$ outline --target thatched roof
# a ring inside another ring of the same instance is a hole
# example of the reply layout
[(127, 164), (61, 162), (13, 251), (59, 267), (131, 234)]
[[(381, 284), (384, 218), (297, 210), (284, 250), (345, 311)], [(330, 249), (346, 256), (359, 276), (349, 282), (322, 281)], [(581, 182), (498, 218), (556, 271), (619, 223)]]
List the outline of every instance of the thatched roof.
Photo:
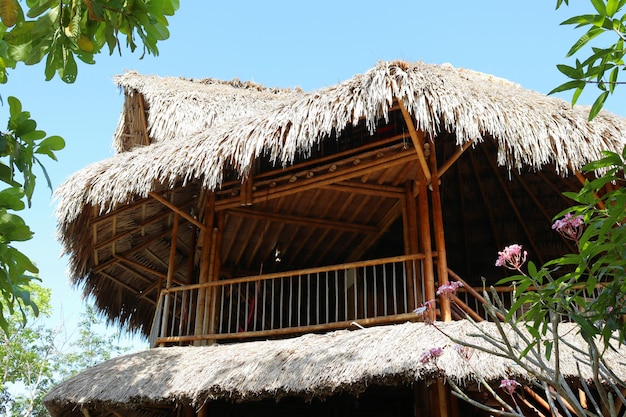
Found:
[[(304, 398), (325, 398), (344, 392), (357, 395), (371, 385), (386, 385), (407, 384), (436, 377), (446, 377), (464, 386), (477, 382), (476, 371), (489, 381), (498, 381), (503, 378), (527, 378), (510, 360), (475, 350), (467, 360), (459, 355), (453, 342), (433, 326), (422, 323), (407, 323), (399, 325), (374, 327), (352, 331), (344, 330), (321, 335), (311, 334), (291, 339), (198, 347), (175, 347), (151, 349), (113, 359), (86, 370), (54, 388), (45, 398), (46, 405), (55, 416), (81, 416), (81, 406), (93, 410), (156, 407), (175, 403), (201, 405), (206, 401), (224, 399), (236, 402), (292, 396)], [(477, 335), (482, 331), (495, 335), (497, 331), (493, 323), (481, 322), (476, 328), (464, 321), (436, 324), (439, 329), (456, 338), (481, 346), (489, 346)], [(578, 378), (577, 364), (581, 364), (584, 377), (590, 378), (589, 369), (578, 360), (572, 350), (562, 345), (560, 367), (565, 377)], [(607, 351), (605, 358), (610, 368), (617, 376), (626, 377), (626, 364), (620, 352)], [(569, 324), (561, 324), (564, 340), (579, 346), (586, 346)], [(443, 347), (443, 355), (434, 362), (422, 363), (421, 356), (432, 347)]]
[[(440, 180), (450, 266), (470, 280), (489, 275), (499, 246), (523, 239), (536, 258), (562, 255), (564, 246), (559, 237), (547, 238), (551, 216), (565, 208), (560, 192), (577, 190), (579, 180), (561, 177), (600, 155), (602, 150), (620, 151), (626, 143), (626, 120), (603, 111), (590, 123), (587, 109), (525, 89), (506, 80), (464, 69), (419, 63), (382, 62), (370, 70), (341, 83), (309, 93), (264, 88), (248, 83), (187, 80), (141, 76), (131, 72), (117, 79), (127, 97), (116, 135), (118, 154), (74, 173), (56, 192), (59, 236), (69, 257), (71, 278), (96, 300), (97, 306), (111, 319), (148, 333), (158, 294), (157, 281), (166, 274), (172, 211), (149, 195), (152, 191), (198, 219), (205, 210), (207, 190), (215, 190), (217, 202), (234, 201), (235, 209), (225, 208), (222, 265), (235, 270), (232, 276), (268, 271), (267, 259), (277, 241), (293, 256), (285, 257), (281, 268), (298, 269), (360, 260), (381, 248), (394, 250), (388, 257), (404, 253), (401, 233), (393, 229), (402, 218), (402, 202), (408, 185), (418, 177), (417, 157), (399, 105), (404, 105), (422, 131), (434, 142), (441, 163), (455, 154), (461, 144), (474, 143)], [(189, 223), (179, 229), (175, 279), (186, 283), (197, 265), (195, 232)], [(348, 174), (300, 192), (264, 200), (263, 195), (323, 177), (336, 170)], [(242, 181), (252, 173), (257, 201), (244, 212), (237, 199), (242, 192)], [(282, 217), (316, 219), (306, 224), (279, 223)], [(334, 226), (348, 223), (355, 228), (347, 231)], [(359, 165), (373, 167), (367, 172), (357, 170)], [(323, 229), (320, 220), (334, 225)]]
[(280, 103), (290, 101), (301, 95), (303, 91), (275, 88), (267, 88), (249, 81), (243, 82), (239, 80), (225, 81), (213, 79), (190, 79), (141, 75), (135, 72), (128, 72), (114, 78), (115, 83), (123, 90), (127, 98), (124, 109), (115, 132), (113, 145), (116, 152), (123, 152), (138, 146), (171, 140), (178, 140), (198, 131), (207, 131), (210, 127), (235, 119), (258, 114), (268, 110)]
[[(196, 83), (185, 83), (187, 89), (180, 89), (177, 79), (168, 81), (143, 79), (144, 89), (133, 83), (134, 74), (118, 79), (120, 85), (160, 96), (156, 87), (164, 87), (168, 97), (157, 104), (148, 121), (148, 129), (159, 145), (139, 148), (91, 165), (73, 175), (57, 191), (59, 202), (57, 214), (62, 230), (75, 219), (86, 205), (98, 206), (103, 211), (147, 195), (161, 184), (166, 186), (199, 179), (204, 187), (214, 189), (220, 187), (225, 169), (234, 167), (241, 176), (247, 175), (255, 158), (265, 155), (278, 165), (290, 165), (299, 154), (306, 155), (323, 140), (364, 119), (370, 131), (374, 132), (379, 119), (387, 117), (395, 99), (401, 99), (417, 121), (417, 127), (433, 137), (444, 131), (454, 132), (459, 145), (472, 140), (482, 141), (488, 135), (498, 143), (498, 163), (516, 169), (526, 166), (537, 169), (553, 163), (559, 173), (566, 173), (600, 157), (602, 150), (621, 150), (626, 143), (626, 120), (603, 111), (591, 122), (587, 121), (589, 108), (575, 107), (560, 99), (539, 94), (502, 79), (469, 70), (437, 65), (382, 62), (369, 71), (337, 85), (305, 94), (298, 93), (290, 100), (267, 101), (257, 110), (257, 94), (239, 96), (243, 104), (234, 106), (239, 113), (250, 103), (253, 114), (239, 118), (224, 117), (224, 123), (215, 123), (216, 114), (233, 114), (221, 100), (218, 104), (198, 101), (195, 93)], [(174, 93), (179, 92), (192, 100), (183, 100)], [(234, 91), (227, 88), (227, 96)]]

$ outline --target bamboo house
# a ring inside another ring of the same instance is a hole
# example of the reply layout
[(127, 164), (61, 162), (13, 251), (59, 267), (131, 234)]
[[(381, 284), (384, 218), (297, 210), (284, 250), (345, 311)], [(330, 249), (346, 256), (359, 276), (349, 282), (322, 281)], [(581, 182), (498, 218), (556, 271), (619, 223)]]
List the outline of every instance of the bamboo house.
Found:
[[(503, 79), (447, 65), (383, 61), (370, 70), (339, 84), (312, 92), (267, 88), (249, 82), (163, 78), (130, 72), (115, 78), (126, 98), (114, 138), (115, 156), (78, 171), (57, 190), (59, 235), (70, 260), (72, 279), (111, 322), (145, 334), (154, 348), (104, 362), (58, 385), (44, 399), (53, 416), (224, 416), (237, 415), (438, 416), (483, 415), (451, 395), (445, 377), (464, 386), (471, 397), (488, 402), (477, 383), (476, 370), (491, 382), (519, 372), (503, 359), (476, 354), (470, 367), (447, 349), (439, 366), (419, 361), (423, 351), (435, 345), (450, 346), (451, 342), (420, 320), (413, 310), (436, 297), (436, 287), (451, 280), (466, 283), (453, 302), (441, 297), (435, 317), (445, 331), (459, 338), (473, 338), (465, 315), (480, 319), (484, 314), (476, 288), (484, 279), (494, 284), (504, 273), (493, 265), (498, 251), (510, 243), (521, 243), (537, 263), (573, 250), (569, 242), (550, 230), (553, 216), (571, 204), (561, 192), (578, 190), (584, 178), (577, 170), (607, 150), (621, 151), (626, 143), (626, 120), (603, 111), (589, 123), (588, 110), (530, 91)], [(530, 393), (523, 400), (529, 415), (549, 413)], [(575, 357), (570, 352), (566, 375), (577, 376)], [(615, 372), (626, 376), (626, 367), (615, 358)], [(491, 322), (478, 324), (489, 333)]]

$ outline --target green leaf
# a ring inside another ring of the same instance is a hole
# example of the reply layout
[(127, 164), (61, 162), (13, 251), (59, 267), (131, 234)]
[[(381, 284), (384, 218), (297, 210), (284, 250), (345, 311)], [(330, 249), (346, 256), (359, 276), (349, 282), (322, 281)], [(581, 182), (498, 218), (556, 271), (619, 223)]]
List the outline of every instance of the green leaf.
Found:
[(25, 241), (32, 238), (33, 234), (29, 227), (25, 223), (21, 217), (14, 214), (8, 213), (0, 213), (0, 242), (19, 241)]
[(34, 18), (40, 15), (45, 12), (49, 9), (54, 5), (58, 4), (58, 0), (48, 0), (50, 1), (45, 1), (37, 3), (37, 4), (30, 8), (28, 12), (27, 11), (27, 16), (30, 18)]
[(572, 80), (560, 85), (549, 92), (548, 95), (551, 95), (559, 92), (566, 91), (572, 89), (579, 89), (582, 91), (586, 84), (584, 80)]
[(607, 15), (607, 10), (606, 8), (603, 0), (591, 0), (591, 2), (596, 10), (600, 15), (605, 16)]
[(4, 207), (3, 208), (17, 211), (25, 209), (25, 204), (22, 199), (24, 198), (24, 191), (17, 187), (12, 187), (0, 191), (0, 207)]
[(603, 107), (606, 100), (609, 94), (609, 91), (605, 91), (599, 95), (595, 101), (592, 106), (589, 114), (588, 119), (590, 121), (600, 112)]
[(619, 2), (618, 0), (609, 0), (607, 1), (606, 10), (606, 15), (609, 17), (613, 17), (617, 11), (618, 10)]
[(604, 28), (592, 27), (572, 46), (566, 55), (568, 57), (570, 57), (580, 50), (584, 46), (590, 41), (605, 31)]

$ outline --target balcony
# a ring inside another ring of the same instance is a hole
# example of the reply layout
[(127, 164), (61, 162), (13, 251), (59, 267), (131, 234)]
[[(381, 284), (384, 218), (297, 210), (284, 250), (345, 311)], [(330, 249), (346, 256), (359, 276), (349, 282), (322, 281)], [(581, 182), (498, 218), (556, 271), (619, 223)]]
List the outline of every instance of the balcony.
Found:
[(150, 339), (152, 346), (197, 343), (213, 340), (234, 340), (275, 337), (344, 328), (352, 326), (394, 323), (415, 319), (414, 308), (424, 302), (425, 290), (421, 279), (416, 279), (421, 273), (424, 255), (418, 254), (323, 267), (229, 279), (202, 284), (173, 287), (162, 291), (158, 302)]

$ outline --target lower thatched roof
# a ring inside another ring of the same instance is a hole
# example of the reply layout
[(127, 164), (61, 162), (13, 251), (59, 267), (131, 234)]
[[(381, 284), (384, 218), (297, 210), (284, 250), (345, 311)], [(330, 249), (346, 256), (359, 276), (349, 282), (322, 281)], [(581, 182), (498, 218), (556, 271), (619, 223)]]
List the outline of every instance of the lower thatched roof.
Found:
[[(200, 405), (207, 401), (224, 399), (237, 402), (291, 396), (306, 398), (325, 398), (340, 393), (360, 394), (370, 385), (398, 385), (438, 377), (449, 378), (462, 385), (477, 382), (477, 371), (488, 381), (497, 381), (506, 377), (525, 377), (520, 368), (507, 359), (476, 350), (467, 359), (458, 354), (455, 343), (441, 332), (481, 347), (488, 344), (477, 335), (481, 332), (497, 335), (495, 324), (484, 322), (474, 326), (465, 321), (432, 324), (414, 323), (339, 331), (320, 335), (310, 334), (291, 339), (196, 347), (173, 347), (152, 349), (116, 358), (86, 370), (54, 388), (44, 399), (53, 416), (80, 416), (83, 406), (91, 410), (118, 409), (136, 409), (181, 404)], [(583, 377), (589, 378), (590, 374), (571, 349), (563, 346), (560, 367), (565, 377), (578, 377), (577, 364), (582, 366)], [(606, 356), (608, 366), (620, 379), (626, 376), (625, 356), (619, 352), (608, 352)], [(562, 324), (563, 340), (578, 346), (585, 346), (570, 324)], [(434, 362), (422, 362), (422, 355), (433, 347), (443, 347), (443, 354)]]

